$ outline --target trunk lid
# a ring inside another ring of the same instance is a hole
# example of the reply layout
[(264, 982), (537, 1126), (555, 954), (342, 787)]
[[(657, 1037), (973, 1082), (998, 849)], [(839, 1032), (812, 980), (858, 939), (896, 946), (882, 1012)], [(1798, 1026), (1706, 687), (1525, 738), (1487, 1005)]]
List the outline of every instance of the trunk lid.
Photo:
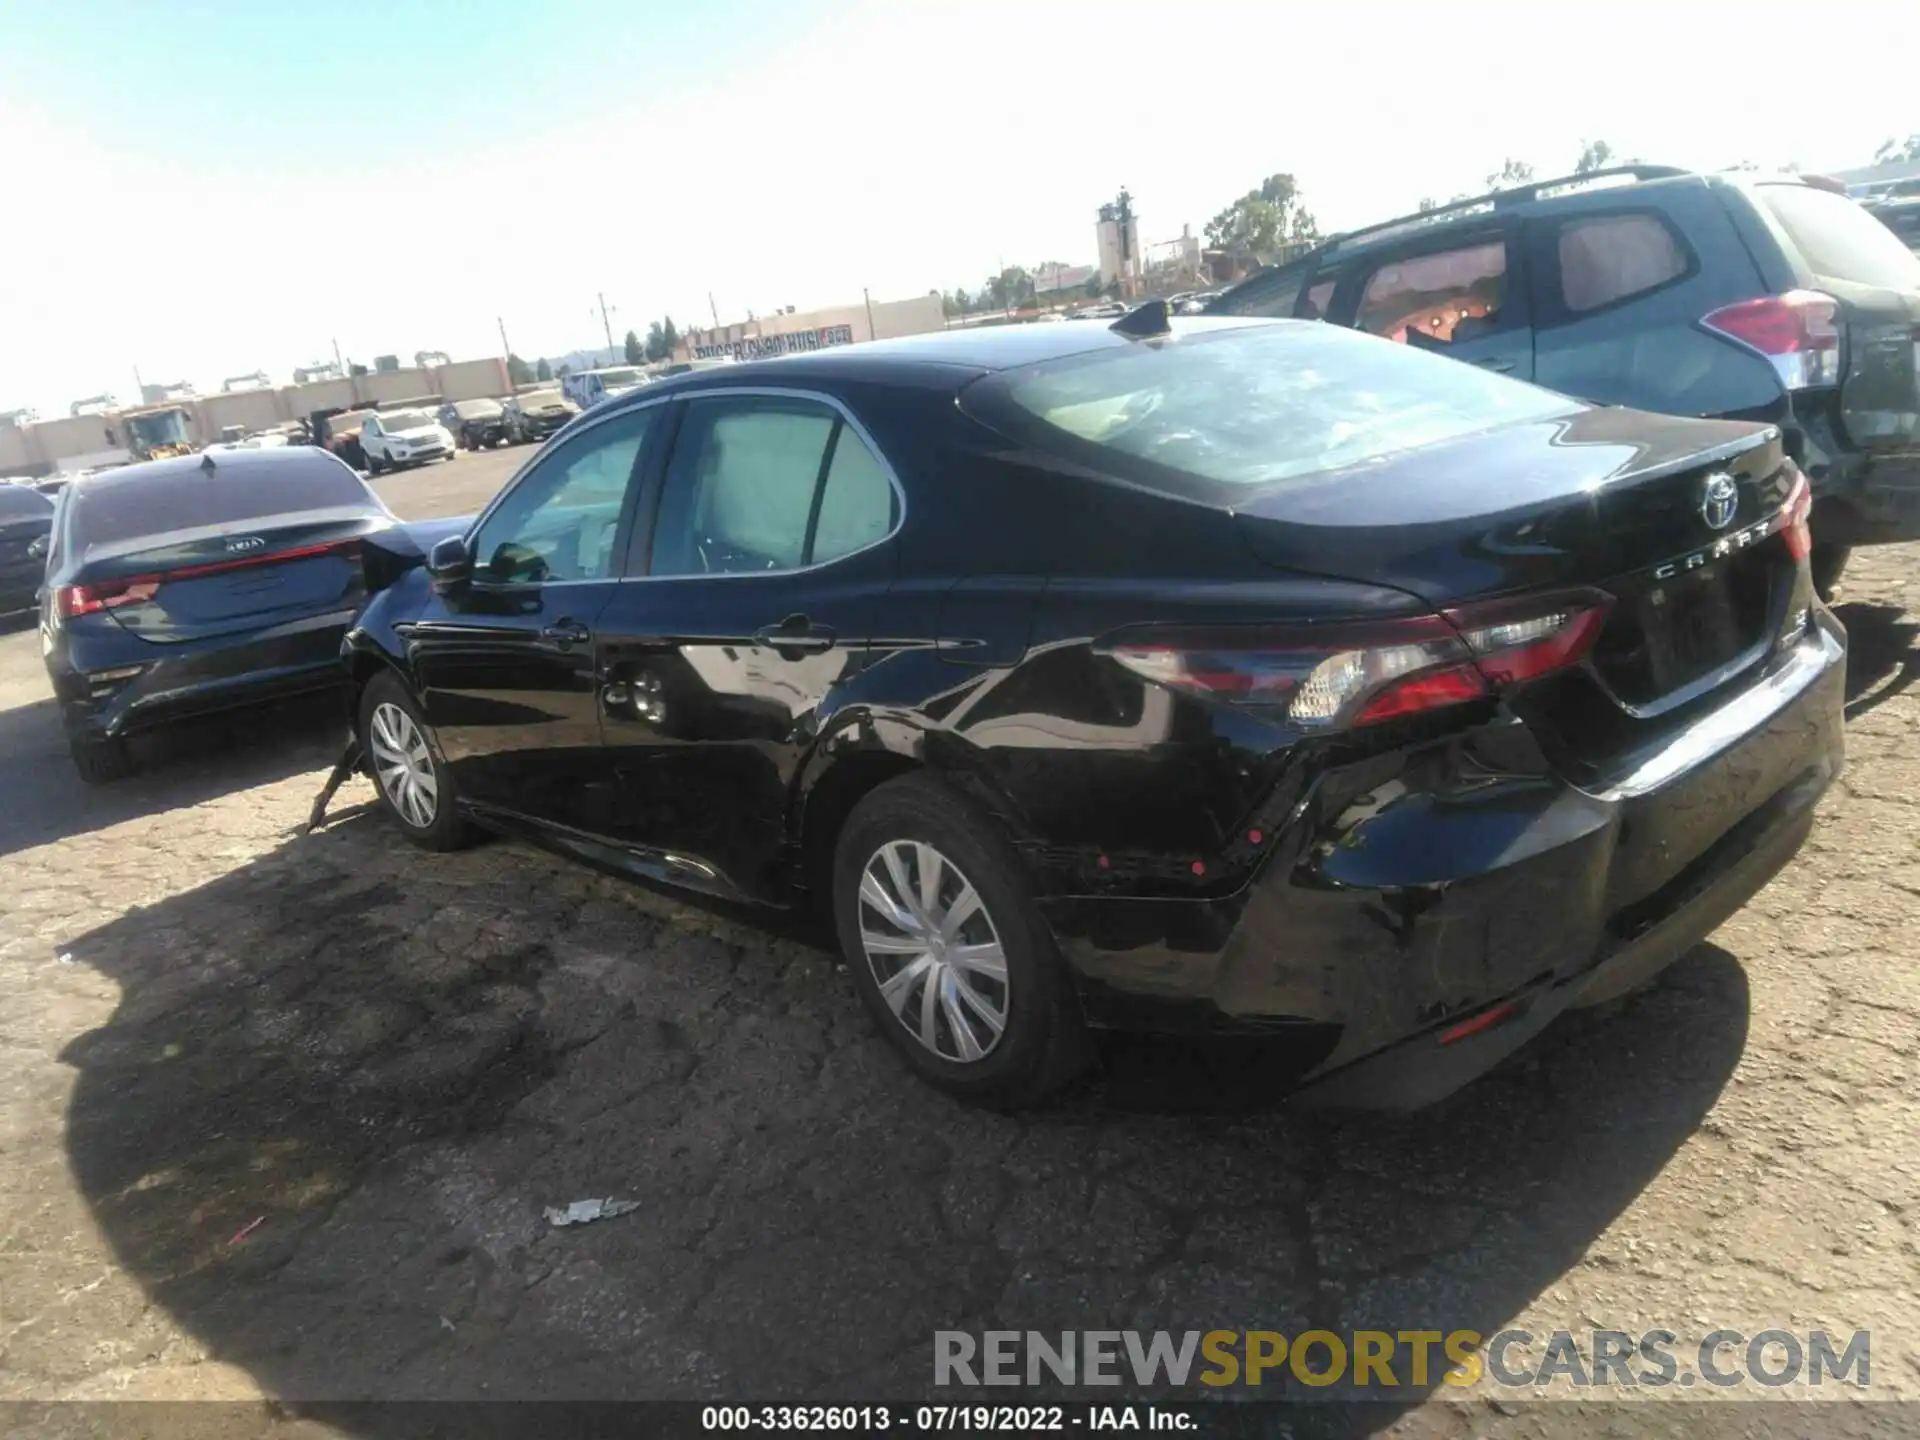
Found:
[(90, 589), (129, 591), (136, 597), (111, 604), (104, 612), (127, 633), (150, 643), (169, 644), (262, 629), (319, 614), (357, 609), (367, 593), (361, 554), (363, 544), (395, 526), (357, 511), (320, 511), (270, 517), (245, 528), (230, 525), (175, 532), (90, 550), (74, 582)]
[(1439, 610), (1486, 599), (1578, 589), (1600, 590), (1614, 602), (1593, 653), (1593, 669), (1619, 708), (1640, 717), (1677, 707), (1763, 656), (1779, 625), (1798, 567), (1777, 530), (1797, 472), (1786, 461), (1779, 432), (1768, 425), (1683, 419), (1612, 408), (1517, 424), (1257, 492), (1234, 508), (1236, 522), (1256, 556), (1274, 566), (1397, 587)]

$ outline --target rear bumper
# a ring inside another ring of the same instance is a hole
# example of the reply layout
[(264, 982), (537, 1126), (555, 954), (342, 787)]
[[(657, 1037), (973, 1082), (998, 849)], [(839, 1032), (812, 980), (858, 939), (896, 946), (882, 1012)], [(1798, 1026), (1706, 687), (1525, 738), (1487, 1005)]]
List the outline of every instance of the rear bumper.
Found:
[[(266, 630), (174, 645), (151, 644), (126, 635), (66, 633), (48, 658), (49, 673), (68, 733), (84, 738), (115, 738), (202, 715), (326, 689), (347, 681), (339, 648), (356, 612), (345, 609), (285, 623)], [(95, 682), (91, 676), (137, 665), (140, 673), (121, 681)]]
[[(1458, 741), (1406, 752), (1399, 773), (1368, 782), (1363, 794), (1324, 780), (1248, 884), (1229, 897), (1207, 900), (1062, 897), (1042, 902), (1094, 1023), (1153, 1030), (1306, 1033), (1324, 1039), (1324, 1057), (1306, 1079), (1306, 1091), (1330, 1103), (1401, 1107), (1433, 1102), (1497, 1063), (1571, 1005), (1601, 1001), (1647, 980), (1718, 927), (1790, 860), (1808, 833), (1815, 804), (1843, 767), (1844, 636), (1831, 616), (1816, 610), (1817, 623), (1755, 681), (1660, 746), (1635, 757), (1604, 785), (1582, 790), (1536, 766), (1500, 768)], [(1441, 1037), (1473, 1021), (1488, 1022), (1454, 1040)]]

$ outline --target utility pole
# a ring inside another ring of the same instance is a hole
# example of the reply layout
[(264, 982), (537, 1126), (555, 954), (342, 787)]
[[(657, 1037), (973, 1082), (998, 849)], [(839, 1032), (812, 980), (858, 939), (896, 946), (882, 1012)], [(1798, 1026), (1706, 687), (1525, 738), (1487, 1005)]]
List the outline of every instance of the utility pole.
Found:
[(507, 334), (505, 330), (503, 317), (496, 317), (503, 348), (503, 357), (510, 358), (512, 353)]
[(597, 296), (608, 352), (613, 352), (614, 345), (612, 340), (608, 308), (604, 299), (604, 294), (600, 292)]
[(136, 382), (136, 404), (144, 402), (144, 385), (137, 364), (132, 367)]
[(341, 378), (347, 378), (347, 368), (342, 358), (337, 338), (331, 341), (336, 364), (336, 368)]
[(713, 292), (709, 291), (709, 302), (710, 312), (714, 328), (718, 330), (720, 326), (717, 313), (717, 307), (714, 300)]
[(869, 329), (869, 340), (878, 339), (874, 324), (872, 304), (868, 287), (863, 287), (863, 297)]

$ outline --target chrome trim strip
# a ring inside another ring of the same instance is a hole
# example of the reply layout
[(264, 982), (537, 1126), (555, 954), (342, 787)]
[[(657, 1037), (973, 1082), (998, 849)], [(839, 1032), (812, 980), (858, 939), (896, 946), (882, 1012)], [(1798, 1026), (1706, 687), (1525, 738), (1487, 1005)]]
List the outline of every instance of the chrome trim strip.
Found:
[(1622, 778), (1595, 795), (1609, 802), (1636, 799), (1668, 784), (1727, 749), (1767, 723), (1796, 700), (1845, 653), (1840, 643), (1819, 625), (1812, 627), (1813, 644), (1801, 642), (1787, 662), (1725, 705), (1709, 713), (1639, 763)]

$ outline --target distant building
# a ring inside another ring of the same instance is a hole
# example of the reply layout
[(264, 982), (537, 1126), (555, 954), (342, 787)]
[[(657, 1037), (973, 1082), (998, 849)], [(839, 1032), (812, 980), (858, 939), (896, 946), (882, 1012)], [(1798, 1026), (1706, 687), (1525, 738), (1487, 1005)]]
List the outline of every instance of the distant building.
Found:
[(0, 427), (17, 429), (38, 422), (40, 417), (36, 409), (28, 406), (16, 409), (0, 412)]
[(337, 362), (319, 362), (312, 365), (296, 368), (293, 373), (293, 384), (299, 385), (344, 379), (342, 368)]
[(1100, 207), (1096, 229), (1099, 276), (1103, 287), (1139, 278), (1142, 263), (1137, 220), (1132, 210), (1131, 199), (1124, 188), (1117, 200)]
[(233, 393), (270, 388), (272, 384), (267, 373), (263, 369), (251, 373), (229, 377), (223, 380), (221, 387), (222, 393)]
[(143, 383), (141, 387), (142, 403), (149, 405), (196, 398), (197, 392), (191, 382), (184, 381), (149, 384)]
[(1089, 265), (1049, 266), (1037, 269), (1032, 273), (1036, 295), (1048, 295), (1083, 287), (1099, 273), (1098, 267)]
[(676, 359), (755, 359), (827, 349), (874, 339), (883, 339), (937, 331), (946, 327), (941, 298), (937, 292), (901, 301), (858, 303), (810, 312), (797, 312), (790, 308), (765, 316), (714, 328), (687, 330)]
[(118, 409), (119, 405), (116, 397), (109, 393), (101, 394), (72, 402), (69, 408), (70, 417), (76, 417), (104, 414)]
[(375, 357), (373, 369), (377, 373), (396, 373), (400, 368), (398, 355), (383, 355)]

